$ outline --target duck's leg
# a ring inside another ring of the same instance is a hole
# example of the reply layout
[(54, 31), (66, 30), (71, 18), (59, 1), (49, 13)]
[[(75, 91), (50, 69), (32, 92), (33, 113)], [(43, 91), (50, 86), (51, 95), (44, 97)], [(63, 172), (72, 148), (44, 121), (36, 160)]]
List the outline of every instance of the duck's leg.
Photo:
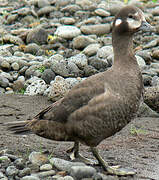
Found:
[(92, 160), (86, 158), (82, 156), (79, 152), (79, 142), (75, 142), (73, 147), (72, 148), (67, 150), (68, 151), (66, 152), (71, 154), (69, 155), (71, 160), (73, 160), (78, 159), (86, 164), (92, 165), (96, 164), (96, 162)]
[(93, 154), (98, 161), (99, 163), (104, 169), (105, 170), (109, 173), (111, 174), (124, 176), (127, 175), (133, 175), (137, 173), (132, 169), (133, 170), (125, 168), (120, 168), (120, 166), (109, 166), (107, 162), (104, 161), (104, 160), (99, 153), (97, 149), (98, 148), (92, 147), (91, 146), (91, 150)]

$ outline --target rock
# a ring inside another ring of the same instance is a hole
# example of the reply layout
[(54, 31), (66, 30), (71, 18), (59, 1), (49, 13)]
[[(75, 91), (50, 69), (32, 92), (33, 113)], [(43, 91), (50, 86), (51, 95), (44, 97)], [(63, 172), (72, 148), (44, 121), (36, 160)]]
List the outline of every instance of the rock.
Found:
[(114, 0), (112, 1), (101, 1), (101, 2), (97, 7), (97, 8), (101, 8), (106, 10), (107, 11), (111, 13), (111, 15), (115, 15), (121, 8), (125, 6), (124, 2), (122, 1)]
[(74, 86), (84, 80), (86, 78), (81, 78), (77, 77), (79, 78), (67, 78), (64, 80), (68, 83), (69, 83), (70, 88), (74, 87)]
[(86, 47), (90, 44), (92, 44), (96, 43), (96, 40), (95, 40), (88, 36), (81, 35), (76, 37), (73, 39), (73, 47), (76, 49), (82, 49)]
[(153, 87), (149, 87), (145, 88), (144, 98), (144, 102), (153, 110), (159, 113), (159, 86), (155, 86)]
[(14, 21), (18, 18), (18, 15), (16, 14), (12, 14), (8, 16), (7, 19), (7, 24), (11, 24), (15, 22)]
[(96, 171), (96, 169), (90, 166), (74, 166), (70, 168), (70, 172), (69, 170), (71, 176), (76, 179), (90, 178), (95, 175)]
[(148, 105), (143, 102), (142, 102), (139, 107), (137, 114), (138, 117), (159, 117), (159, 114), (152, 110)]
[(155, 16), (159, 16), (159, 7), (156, 7), (152, 9), (151, 13)]
[(83, 54), (78, 54), (74, 56), (73, 56), (68, 59), (69, 62), (73, 62), (74, 63), (81, 69), (86, 66), (88, 65), (88, 61), (86, 56)]
[(1, 87), (0, 88), (0, 94), (4, 94), (5, 93), (5, 89)]
[(19, 69), (20, 68), (18, 63), (16, 62), (15, 62), (11, 64), (11, 68), (15, 71), (18, 71)]
[(5, 88), (9, 86), (9, 80), (6, 78), (0, 75), (0, 86)]
[(76, 166), (80, 167), (78, 166), (84, 166), (85, 168), (85, 164), (81, 162), (72, 162), (68, 161), (58, 158), (51, 158), (50, 161), (50, 163), (58, 169), (58, 170), (65, 171), (69, 172), (71, 168), (71, 167)]
[(89, 65), (93, 66), (95, 69), (100, 70), (106, 70), (106, 69), (108, 66), (108, 62), (104, 61), (100, 59), (95, 56), (96, 57), (89, 58)]
[(141, 57), (145, 60), (146, 64), (150, 64), (152, 60), (152, 58), (149, 52), (149, 50), (147, 51), (148, 50), (144, 50), (136, 52), (136, 56), (137, 55)]
[(142, 75), (143, 79), (144, 86), (150, 86), (151, 85), (152, 77), (148, 75), (144, 74)]
[(106, 175), (101, 173), (97, 173), (93, 176), (93, 180), (118, 180), (120, 179), (116, 176)]
[(152, 57), (156, 59), (159, 59), (159, 50), (154, 50), (152, 53)]
[(41, 165), (46, 163), (47, 161), (48, 163), (48, 158), (44, 155), (42, 153), (33, 151), (29, 156), (29, 161), (33, 164)]
[(34, 174), (37, 178), (38, 177), (42, 179), (48, 176), (51, 176), (56, 174), (56, 171), (54, 170), (51, 170), (47, 171), (41, 172)]
[(76, 21), (74, 18), (70, 17), (64, 17), (60, 19), (60, 22), (66, 25), (71, 25), (75, 23)]
[(104, 46), (100, 48), (99, 48), (97, 52), (97, 57), (102, 59), (106, 59), (108, 56), (113, 54), (113, 50), (112, 46)]
[(13, 81), (13, 75), (12, 77), (10, 73), (2, 72), (1, 71), (0, 75), (6, 78), (10, 81)]
[(51, 69), (45, 69), (43, 73), (42, 74), (41, 78), (48, 84), (50, 84), (51, 81), (54, 80), (56, 75), (55, 74)]
[(18, 158), (14, 161), (14, 165), (17, 167), (15, 168), (22, 169), (25, 167), (25, 160), (22, 158)]
[(11, 68), (9, 63), (5, 60), (3, 60), (0, 64), (1, 68), (4, 70), (9, 71), (10, 69)]
[(6, 174), (9, 176), (14, 176), (18, 174), (18, 169), (14, 166), (8, 166), (6, 170)]
[(46, 30), (42, 28), (36, 28), (32, 30), (28, 33), (26, 40), (26, 41), (28, 44), (31, 43), (35, 43), (39, 45), (46, 44), (47, 42), (47, 40), (48, 34)]
[(81, 7), (75, 4), (71, 4), (67, 5), (61, 9), (61, 12), (65, 12), (74, 13), (82, 9), (81, 8)]
[(92, 44), (88, 45), (85, 49), (84, 47), (83, 53), (87, 55), (88, 56), (92, 56), (96, 54), (101, 45), (99, 44)]
[(11, 162), (9, 158), (7, 157), (9, 156), (4, 155), (2, 156), (0, 156), (0, 163), (5, 162)]
[(76, 77), (80, 76), (81, 72), (81, 71), (75, 63), (73, 62), (68, 61), (68, 67), (69, 71), (72, 76)]
[(143, 58), (139, 56), (135, 55), (135, 56), (137, 60), (137, 62), (139, 66), (141, 69), (145, 67), (146, 65), (146, 64)]
[(49, 0), (38, 0), (38, 2), (37, 3), (39, 8), (46, 7), (44, 6), (49, 6), (50, 4)]
[(154, 86), (159, 86), (159, 77), (158, 76), (154, 76), (151, 81), (151, 85)]
[(57, 74), (63, 76), (64, 77), (68, 77), (70, 73), (69, 74), (69, 70), (67, 66), (66, 61), (60, 61), (62, 62), (54, 61), (53, 61), (51, 66), (51, 70)]
[(0, 179), (3, 180), (8, 180), (8, 179), (1, 171), (0, 173)]
[(87, 66), (85, 66), (83, 70), (84, 72), (84, 76), (87, 77), (88, 77), (97, 73), (98, 72), (93, 66), (89, 65)]
[(95, 10), (95, 13), (100, 16), (105, 17), (111, 16), (109, 15), (111, 14), (107, 11), (101, 8), (99, 8)]
[(52, 100), (54, 102), (58, 100), (63, 97), (64, 97), (64, 96), (68, 91), (70, 88), (69, 84), (66, 82), (64, 78), (60, 76), (56, 76), (56, 77), (52, 84), (51, 85), (50, 91), (48, 96), (50, 100)]
[(56, 30), (55, 35), (62, 37), (60, 38), (68, 39), (72, 39), (80, 34), (81, 34), (80, 28), (79, 30), (76, 26), (62, 25), (64, 26), (59, 26)]
[(24, 43), (21, 38), (17, 37), (19, 36), (14, 36), (10, 34), (7, 34), (3, 36), (3, 42), (7, 42), (8, 43), (9, 42), (16, 45), (23, 45)]
[(82, 28), (80, 28), (82, 33), (87, 34), (95, 34), (99, 36), (104, 35), (110, 33), (110, 28), (111, 30), (110, 24), (97, 24), (93, 25), (84, 25), (80, 27)]
[(47, 88), (47, 86), (44, 80), (43, 80), (39, 78), (40, 79), (38, 79), (30, 84), (26, 89), (25, 93), (23, 94), (32, 96), (35, 95), (42, 95)]
[(40, 8), (37, 12), (38, 16), (47, 15), (48, 15), (52, 12), (56, 10), (56, 8), (52, 6), (46, 6), (42, 8)]
[(32, 175), (30, 176), (26, 176), (20, 179), (23, 180), (41, 180), (39, 178)]
[(25, 53), (29, 53), (35, 55), (36, 55), (40, 48), (40, 46), (39, 46), (35, 43), (31, 43), (25, 47), (24, 50)]
[(19, 177), (23, 177), (31, 174), (31, 169), (29, 168), (25, 168), (21, 170), (20, 169), (18, 175)]
[(48, 171), (52, 169), (52, 165), (50, 164), (42, 164), (44, 165), (40, 166), (40, 170), (43, 171)]

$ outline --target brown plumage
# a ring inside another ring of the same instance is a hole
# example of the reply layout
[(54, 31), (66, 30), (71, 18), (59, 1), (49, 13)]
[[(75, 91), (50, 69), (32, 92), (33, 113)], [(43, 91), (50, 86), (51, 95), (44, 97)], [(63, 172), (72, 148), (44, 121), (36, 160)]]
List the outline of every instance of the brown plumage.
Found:
[[(143, 88), (142, 77), (133, 50), (133, 34), (141, 29), (147, 28), (148, 26), (143, 15), (142, 11), (135, 7), (131, 6), (125, 6), (116, 16), (113, 24), (112, 41), (114, 52), (114, 62), (112, 67), (107, 71), (91, 76), (71, 89), (64, 97), (41, 112), (32, 120), (26, 121), (22, 124), (15, 124), (10, 126), (10, 129), (18, 133), (23, 133), (29, 131), (31, 131), (36, 134), (45, 138), (60, 141), (69, 141), (80, 142), (93, 148), (92, 151), (96, 158), (100, 161), (100, 158), (98, 158), (94, 148), (103, 140), (108, 137), (113, 135), (127, 125), (134, 116), (138, 109), (142, 94)], [(100, 162), (107, 170), (110, 169), (106, 163)], [(114, 169), (112, 173), (116, 173)]]

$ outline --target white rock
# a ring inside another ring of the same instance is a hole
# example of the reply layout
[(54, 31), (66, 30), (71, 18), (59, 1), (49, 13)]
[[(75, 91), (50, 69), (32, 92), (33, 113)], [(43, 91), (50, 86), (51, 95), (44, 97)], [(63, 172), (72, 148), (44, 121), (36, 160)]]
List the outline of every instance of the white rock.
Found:
[(136, 56), (137, 62), (138, 64), (141, 69), (145, 66), (146, 66), (146, 64), (143, 58), (139, 56), (136, 55), (135, 58)]
[(27, 95), (31, 95), (29, 96), (36, 95), (42, 95), (47, 88), (48, 87), (44, 80), (43, 80), (39, 78), (37, 80), (32, 82), (26, 89), (26, 92), (23, 94)]
[(80, 68), (82, 68), (88, 65), (88, 61), (86, 56), (83, 54), (78, 54), (74, 56), (73, 56), (68, 59), (69, 62), (73, 62), (74, 63)]
[(76, 26), (63, 25), (65, 26), (59, 26), (56, 31), (55, 34), (55, 35), (59, 36), (63, 38), (70, 39), (72, 39), (80, 34), (81, 34), (80, 28), (79, 30)]

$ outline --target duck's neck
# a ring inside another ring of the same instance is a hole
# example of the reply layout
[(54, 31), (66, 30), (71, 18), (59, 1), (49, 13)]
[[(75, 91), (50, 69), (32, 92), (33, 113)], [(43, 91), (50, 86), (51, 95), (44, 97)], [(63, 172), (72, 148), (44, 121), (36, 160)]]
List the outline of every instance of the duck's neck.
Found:
[(113, 35), (112, 42), (114, 54), (114, 65), (119, 63), (123, 64), (123, 63), (125, 64), (136, 63), (134, 59), (135, 59), (133, 48), (133, 37), (129, 35), (124, 35), (126, 34), (122, 35), (116, 34), (114, 33)]

